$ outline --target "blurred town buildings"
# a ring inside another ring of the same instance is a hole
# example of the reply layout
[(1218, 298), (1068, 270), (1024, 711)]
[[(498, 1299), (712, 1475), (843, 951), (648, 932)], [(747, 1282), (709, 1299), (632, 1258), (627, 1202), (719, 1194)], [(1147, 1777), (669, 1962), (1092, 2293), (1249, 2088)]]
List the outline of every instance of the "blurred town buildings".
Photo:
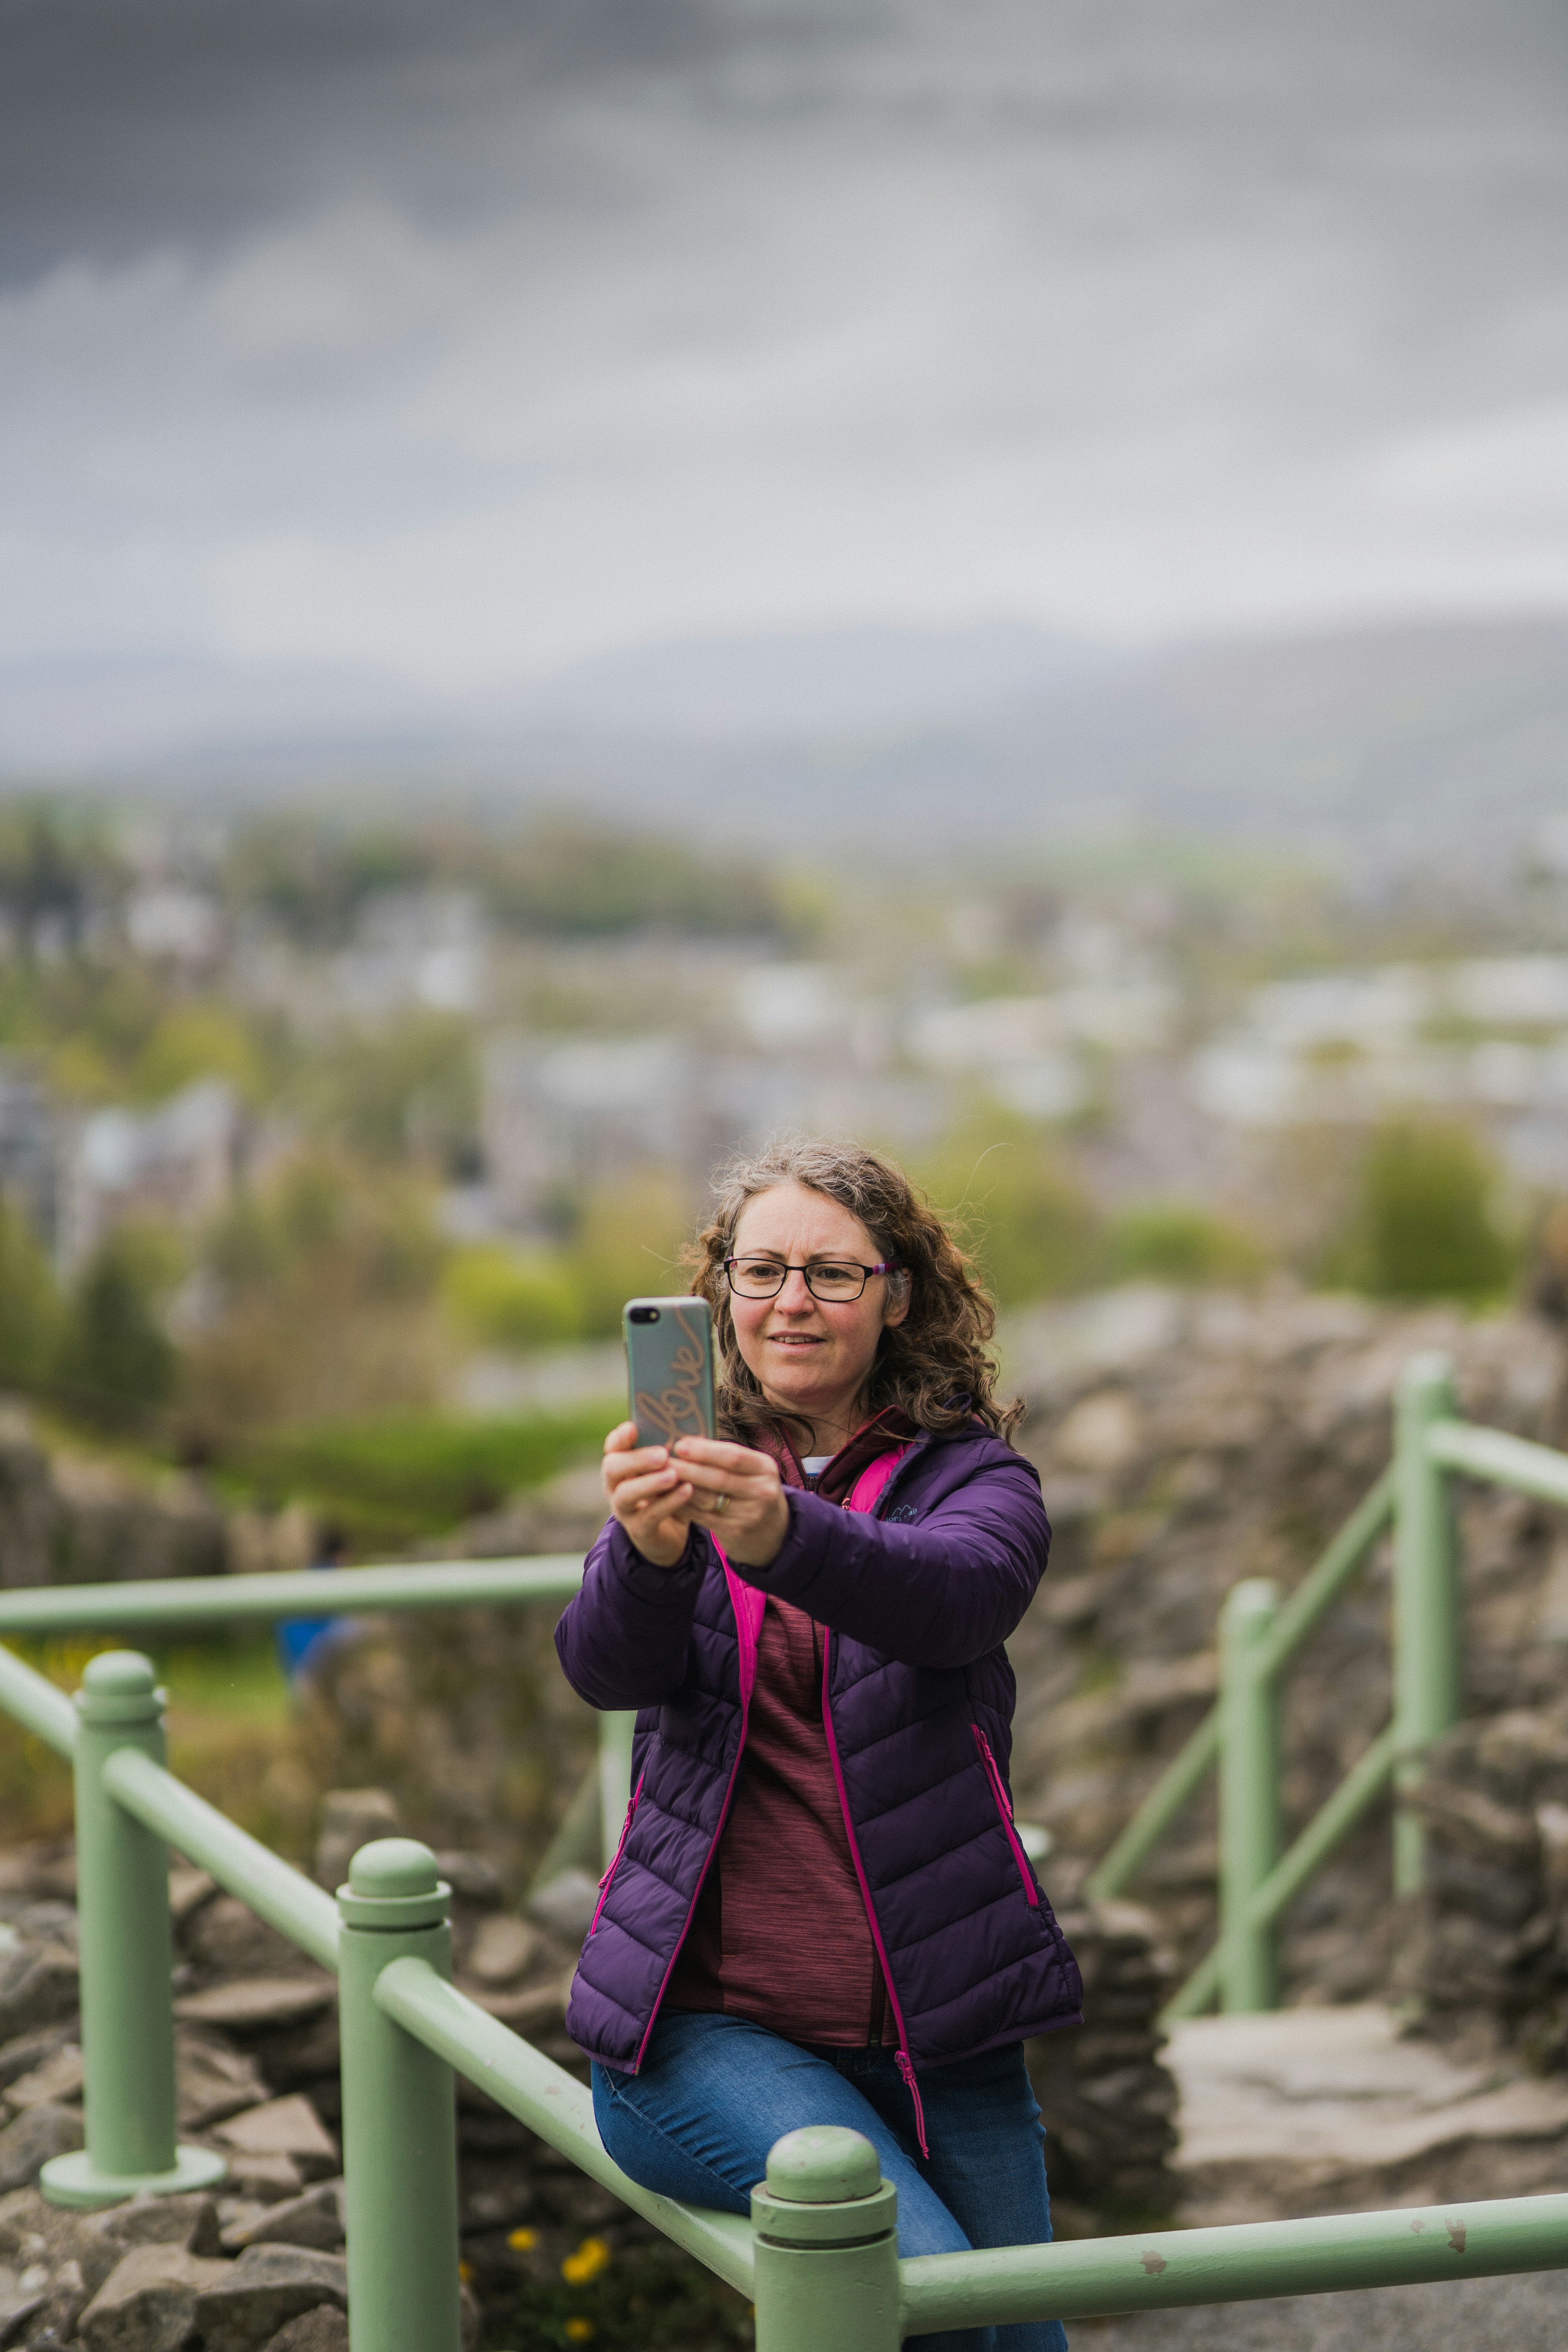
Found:
[[(1548, 1187), (1568, 1183), (1568, 955), (1548, 952), (1372, 964), (1265, 980), (1214, 1011), (1184, 978), (1166, 912), (1152, 926), (1142, 905), (1122, 924), (1068, 903), (1029, 929), (1022, 957), (1005, 903), (967, 895), (930, 929), (859, 958), (790, 958), (767, 940), (562, 942), (531, 950), (531, 991), (569, 1011), (521, 1020), (506, 988), (506, 951), (472, 892), (398, 890), (371, 896), (345, 944), (315, 955), (251, 920), (236, 927), (211, 894), (163, 884), (132, 894), (122, 924), (136, 952), (251, 1006), (352, 1031), (426, 1010), (471, 1025), (479, 1039), (478, 1160), (450, 1181), (445, 1222), (455, 1236), (547, 1236), (582, 1199), (654, 1170), (672, 1175), (693, 1199), (720, 1159), (782, 1129), (861, 1135), (919, 1159), (979, 1106), (1073, 1137), (1112, 1193), (1237, 1193), (1251, 1139), (1297, 1127), (1365, 1127), (1403, 1109), (1460, 1116), (1483, 1125), (1521, 1181)], [(223, 1076), (200, 1077), (159, 1101), (73, 1106), (24, 1054), (0, 1066), (0, 1182), (68, 1275), (124, 1222), (152, 1218), (194, 1231), (226, 1205), (258, 1155), (275, 1158), (281, 1138)], [(977, 990), (975, 971), (1005, 966), (1015, 984)], [(1030, 966), (1050, 984), (1016, 986)]]

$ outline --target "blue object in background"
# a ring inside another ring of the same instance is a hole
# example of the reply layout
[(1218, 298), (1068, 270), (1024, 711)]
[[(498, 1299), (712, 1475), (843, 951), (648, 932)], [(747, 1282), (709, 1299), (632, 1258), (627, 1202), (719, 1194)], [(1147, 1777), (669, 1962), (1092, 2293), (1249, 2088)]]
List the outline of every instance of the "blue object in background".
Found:
[[(340, 1616), (282, 1619), (274, 1628), (279, 1663), (290, 1687), (296, 1685), (313, 1658), (346, 1621)], [(325, 1572), (340, 1569), (345, 1562), (349, 1548), (346, 1535), (338, 1528), (331, 1527), (321, 1529), (319, 1558), (310, 1563), (313, 1571)]]

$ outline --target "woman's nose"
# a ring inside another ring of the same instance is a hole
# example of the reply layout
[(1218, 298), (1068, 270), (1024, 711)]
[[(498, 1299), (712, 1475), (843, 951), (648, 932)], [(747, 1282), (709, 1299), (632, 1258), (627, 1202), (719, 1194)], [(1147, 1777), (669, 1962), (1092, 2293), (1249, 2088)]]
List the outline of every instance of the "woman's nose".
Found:
[(808, 1310), (814, 1302), (803, 1271), (792, 1268), (786, 1275), (784, 1285), (778, 1296), (777, 1304), (790, 1311), (800, 1312)]

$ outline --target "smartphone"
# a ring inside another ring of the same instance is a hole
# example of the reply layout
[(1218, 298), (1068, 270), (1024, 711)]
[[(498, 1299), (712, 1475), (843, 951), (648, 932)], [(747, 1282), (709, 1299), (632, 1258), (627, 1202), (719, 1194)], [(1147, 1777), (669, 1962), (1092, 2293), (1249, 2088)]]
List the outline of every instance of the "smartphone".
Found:
[(627, 1360), (630, 1415), (637, 1424), (638, 1444), (671, 1444), (681, 1435), (714, 1436), (715, 1424), (710, 1312), (706, 1300), (689, 1297), (633, 1298), (624, 1307), (623, 1319)]

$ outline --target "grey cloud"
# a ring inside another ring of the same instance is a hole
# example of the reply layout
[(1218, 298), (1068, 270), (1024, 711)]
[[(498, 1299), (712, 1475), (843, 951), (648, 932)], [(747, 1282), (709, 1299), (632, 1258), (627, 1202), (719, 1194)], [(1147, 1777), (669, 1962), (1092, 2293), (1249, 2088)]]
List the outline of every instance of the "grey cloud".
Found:
[[(237, 665), (295, 695), (304, 674), (385, 679), (387, 700), (504, 688), (614, 643), (883, 614), (959, 620), (1008, 611), (1081, 634), (1131, 635), (1428, 604), (1568, 603), (1568, 520), (1520, 500), (1521, 469), (1568, 465), (1567, 17), (1542, 0), (1363, 1), (1091, 0), (847, 0), (841, 8), (735, 0), (311, 1), (248, 8), (205, 0), (0, 0), (7, 68), (0, 82), (0, 624), (13, 660), (149, 660), (136, 727), (183, 662)], [(47, 690), (35, 689), (26, 738), (47, 742)]]

